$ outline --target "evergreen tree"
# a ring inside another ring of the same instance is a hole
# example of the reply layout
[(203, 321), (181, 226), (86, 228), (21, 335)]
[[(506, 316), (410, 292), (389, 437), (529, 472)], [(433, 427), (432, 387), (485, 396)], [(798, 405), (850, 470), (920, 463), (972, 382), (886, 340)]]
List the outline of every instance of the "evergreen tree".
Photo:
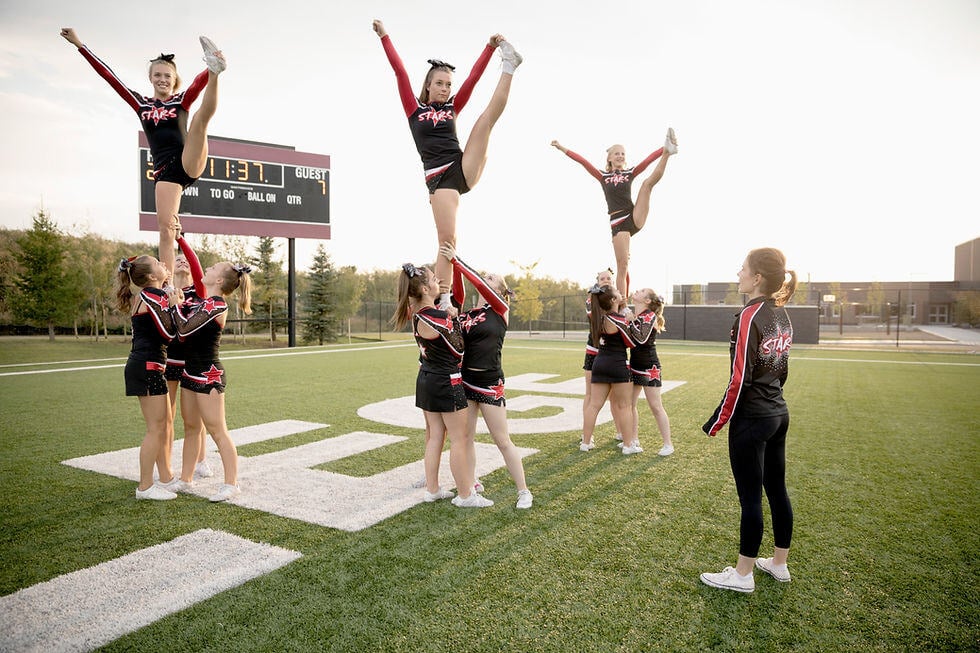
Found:
[(66, 244), (65, 238), (48, 215), (42, 209), (33, 219), (33, 227), (17, 240), (14, 255), (20, 269), (16, 276), (10, 298), (10, 307), (16, 319), (47, 327), (50, 340), (54, 341), (56, 325), (72, 321), (77, 315), (82, 293), (77, 275), (70, 274), (65, 262)]
[(252, 258), (252, 264), (258, 269), (253, 271), (252, 306), (255, 318), (267, 320), (271, 341), (275, 342), (278, 329), (278, 322), (286, 319), (287, 315), (285, 302), (287, 298), (285, 276), (281, 262), (275, 259), (275, 245), (272, 237), (261, 237), (259, 241), (256, 252), (256, 256)]
[(339, 331), (335, 308), (338, 280), (338, 275), (329, 256), (321, 243), (316, 250), (313, 261), (307, 275), (308, 290), (303, 294), (303, 312), (304, 318), (302, 327), (303, 339), (305, 343), (315, 342), (320, 345), (334, 341)]

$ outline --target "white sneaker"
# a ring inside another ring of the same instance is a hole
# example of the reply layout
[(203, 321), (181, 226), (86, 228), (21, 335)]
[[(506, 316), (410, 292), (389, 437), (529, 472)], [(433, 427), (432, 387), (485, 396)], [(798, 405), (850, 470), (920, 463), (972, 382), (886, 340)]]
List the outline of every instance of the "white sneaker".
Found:
[(484, 486), (481, 481), (478, 477), (475, 481), (474, 486), (474, 491), (478, 493), (482, 494), (484, 490)]
[(440, 488), (435, 493), (425, 492), (423, 498), (425, 502), (434, 502), (440, 500), (454, 497), (454, 495), (451, 491)]
[(159, 486), (168, 491), (175, 493), (181, 492), (186, 493), (190, 491), (193, 483), (188, 483), (175, 476), (169, 483), (159, 483)]
[(751, 573), (747, 576), (740, 576), (733, 567), (729, 566), (719, 573), (703, 573), (699, 576), (702, 582), (712, 587), (731, 590), (746, 593), (750, 593), (754, 591), (754, 579)]
[(156, 484), (152, 484), (147, 490), (142, 490), (136, 489), (135, 493), (136, 499), (147, 500), (171, 500), (177, 497), (176, 493), (164, 489)]
[(504, 40), (499, 43), (498, 48), (502, 61), (502, 69), (504, 73), (513, 75), (516, 69), (523, 61), (523, 57), (514, 48), (509, 42)]
[(780, 582), (791, 582), (791, 577), (786, 564), (778, 565), (773, 564), (773, 558), (758, 558), (755, 563), (756, 568), (760, 569), (771, 576), (776, 580)]
[(595, 446), (594, 442), (586, 443), (582, 441), (579, 446), (579, 450), (585, 452), (592, 450)]
[(518, 493), (518, 499), (516, 505), (516, 509), (528, 509), (532, 507), (533, 499), (532, 493), (528, 490), (523, 490)]
[(458, 495), (452, 500), (452, 504), (458, 507), (467, 507), (476, 508), (489, 507), (494, 505), (493, 501), (488, 499), (474, 492), (464, 499), (460, 498)]
[(209, 501), (214, 502), (219, 502), (226, 501), (241, 494), (240, 486), (236, 485), (226, 484), (222, 483), (219, 487), (216, 493), (209, 497)]
[(616, 433), (614, 437), (614, 440), (621, 442), (623, 441), (623, 439), (622, 434), (618, 433)]
[(658, 455), (661, 456), (667, 456), (671, 455), (674, 451), (674, 447), (671, 445), (665, 445), (659, 450)]
[(624, 443), (621, 441), (616, 444), (617, 448), (621, 449), (624, 447)]
[(448, 311), (452, 306), (450, 293), (446, 292), (441, 294), (439, 300), (437, 304), (437, 309), (443, 311)]
[(201, 461), (196, 464), (195, 467), (194, 475), (201, 478), (209, 478), (213, 476), (213, 471), (210, 465), (205, 461)]
[(664, 150), (670, 155), (676, 154), (678, 150), (676, 137), (672, 128), (669, 128), (666, 137), (664, 146)]
[(224, 71), (227, 67), (226, 61), (222, 55), (218, 54), (219, 50), (215, 44), (207, 36), (200, 36), (199, 40), (204, 52), (203, 60), (205, 61), (210, 72), (215, 74), (219, 74)]
[(636, 444), (622, 447), (622, 453), (625, 455), (630, 455), (640, 453), (644, 451), (637, 442)]
[(414, 482), (413, 481), (412, 487), (415, 488), (424, 488), (426, 485), (426, 479), (424, 475), (420, 478), (420, 479)]

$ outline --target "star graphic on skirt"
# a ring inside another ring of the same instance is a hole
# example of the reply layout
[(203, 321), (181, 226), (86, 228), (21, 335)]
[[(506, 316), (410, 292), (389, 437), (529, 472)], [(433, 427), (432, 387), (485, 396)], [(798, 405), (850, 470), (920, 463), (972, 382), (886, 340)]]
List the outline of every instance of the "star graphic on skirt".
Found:
[(223, 370), (217, 368), (212, 364), (211, 368), (207, 371), (202, 374), (207, 380), (207, 384), (216, 384), (220, 383), (224, 372)]
[(500, 399), (504, 398), (505, 394), (505, 387), (502, 381), (498, 379), (498, 383), (496, 385), (490, 386), (490, 390), (493, 390), (493, 399)]

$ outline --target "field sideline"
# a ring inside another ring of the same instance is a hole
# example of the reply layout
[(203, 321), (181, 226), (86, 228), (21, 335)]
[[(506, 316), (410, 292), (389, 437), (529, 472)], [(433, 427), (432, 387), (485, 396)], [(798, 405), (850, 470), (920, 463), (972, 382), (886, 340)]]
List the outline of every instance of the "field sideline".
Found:
[[(595, 451), (578, 452), (578, 428), (514, 434), (515, 443), (531, 452), (523, 459), (535, 501), (531, 511), (514, 510), (514, 485), (502, 467), (482, 476), (493, 508), (465, 512), (443, 503), (424, 504), (396, 477), (421, 459), (422, 429), (361, 417), (359, 409), (379, 404), (397, 412), (414, 390), (417, 350), (409, 340), (273, 350), (228, 350), (228, 424), (239, 433), (244, 505), (212, 504), (194, 495), (163, 503), (135, 502), (133, 481), (62, 463), (139, 446), (143, 426), (135, 399), (123, 397), (122, 368), (127, 349), (120, 343), (0, 343), (0, 515), (0, 650), (24, 650), (33, 625), (61, 623), (60, 641), (102, 650), (444, 651), (828, 651), (976, 650), (980, 644), (980, 535), (976, 526), (980, 488), (980, 360), (968, 355), (794, 347), (786, 392), (793, 416), (788, 445), (788, 480), (796, 518), (789, 584), (757, 574), (755, 594), (743, 595), (704, 587), (697, 574), (735, 563), (739, 506), (727, 462), (726, 432), (709, 440), (698, 428), (719, 400), (728, 376), (727, 345), (666, 342), (659, 347), (665, 379), (684, 382), (664, 395), (677, 453), (660, 459), (653, 417), (641, 408), (641, 439), (648, 452), (624, 458), (614, 446), (611, 421), (597, 428)], [(504, 349), (509, 394), (511, 420), (552, 425), (580, 414), (582, 344), (514, 338)], [(77, 625), (143, 571), (149, 574), (125, 614), (89, 640)], [(375, 524), (348, 531), (305, 520), (305, 510), (359, 511), (399, 506)], [(14, 610), (21, 599), (45, 596), (42, 601), (68, 601), (68, 615)], [(306, 493), (324, 478), (341, 484), (335, 494)], [(255, 505), (285, 505), (281, 514)], [(773, 546), (768, 528), (762, 550)]]

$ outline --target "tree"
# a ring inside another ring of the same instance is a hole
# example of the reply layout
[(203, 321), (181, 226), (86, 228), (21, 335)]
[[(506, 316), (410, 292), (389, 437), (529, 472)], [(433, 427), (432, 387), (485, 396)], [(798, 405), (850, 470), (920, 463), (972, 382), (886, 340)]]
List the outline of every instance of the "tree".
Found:
[(519, 320), (526, 320), (528, 332), (531, 332), (533, 321), (539, 318), (543, 311), (543, 305), (540, 299), (540, 292), (539, 281), (532, 276), (533, 269), (538, 265), (539, 260), (529, 265), (521, 265), (511, 262), (521, 269), (523, 276), (518, 279), (515, 289), (516, 298), (511, 307), (510, 313)]
[(256, 255), (251, 260), (257, 271), (253, 271), (252, 303), (254, 312), (257, 318), (267, 319), (271, 342), (276, 342), (277, 326), (277, 321), (286, 319), (285, 300), (286, 300), (285, 277), (281, 262), (275, 259), (275, 245), (272, 237), (261, 237), (256, 250)]
[(691, 286), (687, 299), (687, 303), (690, 305), (702, 305), (704, 302), (704, 293), (703, 286), (699, 284), (695, 284)]
[(308, 275), (308, 289), (303, 296), (303, 341), (307, 343), (315, 342), (320, 345), (335, 340), (338, 332), (338, 324), (334, 309), (338, 276), (329, 255), (321, 243), (317, 248)]
[(55, 328), (59, 321), (69, 321), (76, 313), (82, 296), (78, 281), (69, 272), (65, 263), (66, 243), (65, 238), (48, 215), (41, 209), (33, 219), (33, 227), (16, 240), (15, 258), (20, 268), (15, 280), (10, 306), (15, 317), (30, 323), (47, 326), (50, 341), (55, 339)]
[(738, 306), (743, 304), (742, 294), (738, 290), (738, 284), (734, 283), (729, 283), (724, 300), (725, 305), (731, 305)]
[(809, 289), (809, 284), (805, 281), (799, 281), (795, 292), (791, 301), (794, 304), (803, 305), (810, 304)]
[(883, 308), (885, 305), (885, 295), (882, 282), (877, 281), (873, 281), (870, 285), (867, 295), (868, 313), (883, 319)]

